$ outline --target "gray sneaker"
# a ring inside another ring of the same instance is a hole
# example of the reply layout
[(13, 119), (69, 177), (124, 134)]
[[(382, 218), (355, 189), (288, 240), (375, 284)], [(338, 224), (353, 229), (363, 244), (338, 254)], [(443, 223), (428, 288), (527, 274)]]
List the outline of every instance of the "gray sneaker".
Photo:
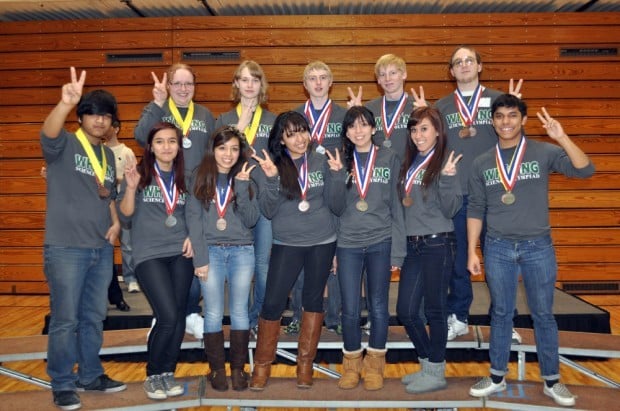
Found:
[(81, 403), (80, 399), (78, 395), (75, 391), (65, 390), (67, 391), (53, 391), (53, 403), (61, 409), (68, 411), (72, 410), (76, 410), (81, 408)]
[(562, 406), (574, 406), (576, 397), (572, 394), (564, 384), (560, 383), (555, 383), (550, 389), (545, 383), (544, 388), (544, 394), (552, 398), (558, 404)]
[(504, 378), (499, 384), (493, 383), (491, 377), (484, 377), (470, 388), (469, 395), (476, 397), (485, 397), (497, 392), (504, 391), (506, 388), (506, 383)]
[(184, 388), (182, 384), (175, 380), (174, 375), (171, 371), (163, 374), (161, 376), (166, 395), (169, 396), (178, 396), (184, 394)]
[(162, 400), (167, 398), (166, 390), (164, 385), (163, 380), (161, 375), (150, 375), (145, 381), (143, 385), (144, 390), (147, 394), (148, 398), (158, 400)]

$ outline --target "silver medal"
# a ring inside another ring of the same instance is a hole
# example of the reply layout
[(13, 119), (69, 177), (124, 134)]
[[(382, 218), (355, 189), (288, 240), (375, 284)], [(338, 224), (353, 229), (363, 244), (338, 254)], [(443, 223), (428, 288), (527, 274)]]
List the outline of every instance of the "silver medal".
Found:
[(386, 139), (386, 140), (383, 141), (383, 146), (387, 148), (389, 148), (393, 145), (392, 144), (391, 140)]
[(188, 149), (192, 147), (192, 141), (187, 137), (186, 136), (183, 140), (182, 145), (184, 149)]
[(220, 231), (224, 231), (226, 229), (227, 225), (227, 223), (225, 219), (223, 218), (218, 218), (216, 222), (216, 229)]
[(326, 150), (324, 146), (320, 145), (319, 144), (316, 148), (316, 152), (320, 154), (325, 154)]
[(310, 206), (309, 202), (307, 200), (303, 200), (299, 202), (298, 207), (299, 211), (303, 212), (307, 212), (309, 210)]
[(166, 227), (170, 228), (174, 227), (177, 223), (177, 220), (175, 216), (174, 215), (170, 215), (165, 219), (165, 223), (164, 221)]

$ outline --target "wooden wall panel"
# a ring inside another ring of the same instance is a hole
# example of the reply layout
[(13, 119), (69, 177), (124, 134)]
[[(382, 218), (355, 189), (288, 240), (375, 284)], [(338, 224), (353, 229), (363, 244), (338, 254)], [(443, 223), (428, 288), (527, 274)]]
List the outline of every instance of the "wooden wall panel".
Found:
[[(331, 97), (342, 105), (348, 98), (347, 87), (363, 87), (364, 101), (381, 95), (374, 77), (374, 63), (383, 53), (392, 52), (406, 59), (408, 71), (407, 88), (424, 86), (427, 100), (431, 103), (455, 89), (446, 64), (456, 44), (472, 43), (483, 56), (482, 83), (491, 88), (507, 90), (509, 78), (525, 78), (523, 94), (529, 106), (528, 137), (549, 142), (534, 113), (544, 106), (562, 122), (565, 130), (592, 158), (598, 172), (592, 179), (578, 180), (553, 175), (550, 181), (551, 223), (559, 261), (559, 281), (620, 281), (620, 63), (620, 55), (561, 55), (561, 49), (616, 49), (620, 47), (619, 13), (516, 14), (325, 16), (192, 17), (3, 23), (0, 27), (0, 231), (0, 293), (39, 293), (47, 291), (42, 271), (41, 249), (45, 214), (45, 181), (38, 175), (43, 162), (38, 141), (41, 123), (59, 99), (61, 85), (68, 81), (68, 66), (87, 70), (86, 89), (106, 88), (118, 98), (123, 125), (119, 137), (139, 154), (142, 150), (133, 139), (134, 127), (146, 102), (152, 98), (152, 71), (160, 76), (171, 63), (183, 61), (193, 66), (197, 73), (196, 101), (209, 107), (216, 116), (230, 109), (231, 74), (242, 59), (253, 59), (262, 64), (270, 84), (268, 109), (278, 112), (296, 107), (306, 99), (301, 81), (304, 65), (319, 58), (329, 64), (335, 74)], [(190, 53), (213, 53), (209, 59), (184, 58)], [(79, 127), (72, 113), (66, 125), (71, 131)], [(107, 57), (111, 54), (134, 58), (113, 62)], [(238, 52), (239, 59), (225, 57), (225, 52)], [(114, 259), (119, 262), (118, 248)]]

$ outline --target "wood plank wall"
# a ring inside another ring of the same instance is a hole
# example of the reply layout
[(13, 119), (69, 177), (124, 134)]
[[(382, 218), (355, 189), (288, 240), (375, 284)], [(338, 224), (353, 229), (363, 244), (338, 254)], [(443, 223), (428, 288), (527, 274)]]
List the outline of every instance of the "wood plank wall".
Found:
[[(519, 14), (230, 17), (190, 18), (161, 18), (2, 23), (0, 29), (0, 293), (47, 293), (42, 269), (42, 246), (45, 204), (45, 185), (38, 172), (43, 163), (37, 136), (43, 119), (59, 99), (61, 85), (69, 80), (69, 66), (87, 70), (87, 88), (106, 88), (118, 97), (122, 122), (121, 139), (137, 150), (131, 133), (144, 105), (152, 98), (151, 70), (161, 74), (173, 62), (187, 62), (197, 70), (196, 101), (205, 104), (217, 115), (231, 108), (229, 101), (232, 72), (242, 59), (254, 59), (263, 66), (270, 83), (268, 109), (277, 112), (294, 107), (306, 99), (301, 81), (303, 67), (311, 60), (322, 59), (330, 65), (335, 75), (332, 97), (343, 105), (347, 98), (347, 87), (363, 86), (365, 101), (381, 94), (374, 80), (374, 62), (388, 51), (402, 56), (408, 63), (407, 89), (423, 85), (430, 102), (450, 93), (454, 87), (446, 64), (456, 44), (473, 44), (483, 56), (482, 82), (487, 86), (507, 91), (509, 78), (525, 78), (524, 95), (530, 107), (530, 121), (525, 128), (531, 137), (544, 140), (544, 132), (534, 114), (543, 105), (560, 120), (568, 133), (592, 157), (598, 173), (586, 182), (554, 176), (551, 181), (551, 216), (560, 267), (559, 281), (620, 281), (620, 58), (617, 54), (605, 55), (560, 56), (560, 49), (617, 49), (620, 45), (620, 13)], [(195, 59), (186, 53), (202, 54), (211, 53), (209, 59)], [(77, 129), (76, 117), (72, 115), (67, 128)], [(109, 62), (109, 54), (122, 57), (120, 62)], [(126, 58), (137, 53), (143, 58)]]

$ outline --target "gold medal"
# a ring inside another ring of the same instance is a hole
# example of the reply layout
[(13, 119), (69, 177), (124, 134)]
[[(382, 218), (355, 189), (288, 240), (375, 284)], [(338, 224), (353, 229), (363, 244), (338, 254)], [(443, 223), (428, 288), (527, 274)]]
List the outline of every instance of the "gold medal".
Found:
[(458, 134), (460, 138), (466, 138), (470, 137), (470, 129), (468, 128), (462, 128), (459, 132)]
[(358, 201), (357, 202), (355, 206), (358, 211), (362, 212), (366, 212), (368, 209), (368, 203), (364, 200), (362, 199)]
[(507, 192), (501, 196), (501, 200), (503, 204), (507, 205), (511, 205), (515, 202), (516, 198), (514, 194), (511, 192)]
[(227, 225), (227, 221), (223, 218), (218, 218), (216, 222), (216, 229), (220, 231), (224, 231), (226, 229)]
[(404, 198), (403, 197), (402, 202), (403, 206), (408, 207), (412, 206), (413, 204), (413, 199), (410, 197), (408, 196)]

